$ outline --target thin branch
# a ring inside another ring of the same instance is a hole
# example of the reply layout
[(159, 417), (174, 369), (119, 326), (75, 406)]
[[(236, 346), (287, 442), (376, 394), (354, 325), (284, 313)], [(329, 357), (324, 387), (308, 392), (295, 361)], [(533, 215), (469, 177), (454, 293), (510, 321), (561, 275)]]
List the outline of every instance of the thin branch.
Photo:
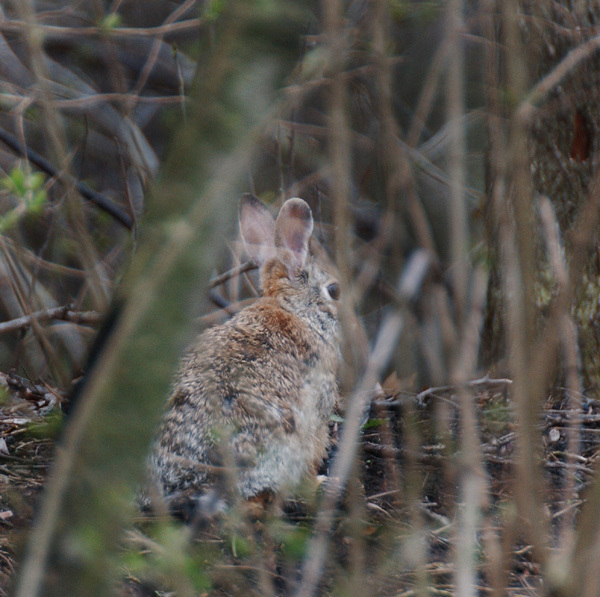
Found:
[[(132, 216), (125, 212), (118, 206), (103, 195), (92, 189), (84, 183), (72, 179), (78, 192), (85, 198), (110, 215), (128, 229), (132, 229), (133, 223)], [(60, 171), (47, 160), (35, 151), (24, 145), (14, 136), (0, 127), (0, 140), (20, 155), (27, 159), (43, 171), (53, 177), (61, 177)], [(67, 175), (62, 174), (63, 178)]]
[[(563, 367), (567, 386), (567, 393), (569, 404), (568, 415), (569, 423), (567, 432), (568, 436), (568, 463), (573, 463), (576, 454), (578, 454), (581, 440), (581, 397), (582, 387), (579, 368), (580, 359), (577, 332), (577, 328), (565, 304), (565, 310), (560, 317), (560, 329), (561, 343), (565, 362)], [(569, 277), (564, 257), (564, 249), (560, 239), (558, 222), (551, 201), (545, 197), (540, 197), (540, 219), (545, 233), (544, 237), (553, 273), (559, 287), (563, 293), (567, 286)], [(562, 557), (567, 555), (572, 546), (573, 539), (575, 511), (571, 511), (563, 520), (561, 531), (561, 545)], [(570, 502), (576, 494), (577, 473), (574, 469), (567, 477), (564, 489), (564, 499), (566, 503)]]
[(471, 314), (462, 329), (462, 339), (458, 357), (453, 367), (452, 376), (457, 383), (461, 420), (461, 480), (460, 487), (462, 504), (459, 510), (456, 550), (456, 593), (464, 597), (476, 594), (476, 565), (478, 553), (477, 535), (480, 529), (481, 509), (488, 501), (487, 477), (480, 451), (480, 440), (475, 403), (472, 393), (467, 390), (466, 380), (475, 367), (479, 347), (480, 333), (484, 316), (485, 294), (487, 286), (487, 276), (480, 269), (475, 275)]
[(254, 270), (259, 267), (252, 261), (247, 262), (229, 270), (220, 275), (215, 277), (210, 280), (208, 287), (212, 289), (222, 284), (227, 281), (240, 275), (246, 272)]
[(75, 311), (72, 306), (67, 305), (60, 307), (45, 309), (14, 319), (4, 322), (0, 322), (0, 334), (15, 331), (31, 325), (35, 321), (39, 322), (44, 321), (53, 320), (67, 321), (82, 324), (96, 324), (103, 320), (103, 315), (95, 311)]
[(561, 81), (585, 59), (591, 55), (600, 48), (600, 35), (588, 40), (570, 51), (560, 63), (555, 67), (532, 88), (516, 111), (516, 116), (520, 121), (524, 123), (529, 121), (533, 115), (536, 105), (539, 105), (553, 89), (559, 85)]
[[(455, 392), (457, 388), (456, 384), (449, 384), (440, 386), (430, 387), (422, 391), (415, 396), (413, 400), (419, 405), (423, 405), (426, 398), (434, 397), (438, 394), (448, 392)], [(482, 386), (491, 386), (506, 385), (510, 386), (513, 382), (511, 379), (505, 378), (492, 378), (487, 375), (479, 379), (467, 381), (464, 385), (469, 388), (476, 388)], [(396, 404), (400, 404), (398, 400), (393, 401), (384, 401), (388, 406)]]
[(92, 95), (69, 99), (59, 99), (50, 101), (51, 105), (57, 108), (77, 108), (86, 105), (101, 103), (113, 102), (130, 103), (133, 99), (137, 103), (141, 103), (162, 104), (160, 105), (181, 103), (182, 99), (187, 102), (189, 99), (180, 95), (174, 96), (142, 96), (133, 94), (121, 93), (98, 93)]
[[(48, 409), (53, 407), (64, 399), (64, 394), (57, 389), (41, 383), (33, 383), (26, 379), (12, 372), (8, 373), (0, 372), (0, 383), (5, 385), (8, 389), (22, 399), (33, 403), (38, 408)], [(5, 418), (2, 423), (7, 423)]]
[[(206, 24), (205, 19), (195, 18), (188, 20), (170, 24), (144, 28), (120, 27), (109, 28), (97, 27), (69, 27), (52, 25), (38, 24), (38, 28), (40, 32), (49, 37), (53, 36), (82, 37), (151, 37), (197, 30)], [(2, 20), (0, 23), (0, 31), (15, 31), (20, 32), (28, 28), (28, 23), (21, 20)]]
[[(59, 112), (51, 104), (53, 95), (51, 78), (49, 74), (49, 65), (43, 45), (43, 38), (37, 29), (38, 21), (34, 0), (21, 0), (15, 7), (23, 20), (28, 26), (23, 32), (23, 40), (27, 51), (29, 67), (33, 76), (33, 88), (39, 91), (41, 112), (44, 123), (44, 129), (54, 161), (60, 165), (59, 172), (68, 174), (69, 159), (65, 125)], [(109, 303), (109, 291), (105, 280), (97, 269), (98, 255), (85, 220), (86, 216), (76, 195), (76, 185), (74, 177), (69, 175), (60, 179), (66, 182), (62, 212), (66, 217), (70, 231), (70, 235), (79, 246), (77, 258), (86, 271), (87, 283), (94, 306), (103, 310)], [(21, 141), (26, 145), (25, 138)]]
[[(159, 33), (153, 42), (153, 44), (149, 55), (140, 74), (135, 86), (134, 95), (138, 97), (145, 85), (158, 57), (164, 35), (164, 33)], [(167, 17), (163, 23), (163, 26), (167, 26), (172, 24), (182, 15), (196, 3), (196, 0), (188, 0), (178, 7)]]

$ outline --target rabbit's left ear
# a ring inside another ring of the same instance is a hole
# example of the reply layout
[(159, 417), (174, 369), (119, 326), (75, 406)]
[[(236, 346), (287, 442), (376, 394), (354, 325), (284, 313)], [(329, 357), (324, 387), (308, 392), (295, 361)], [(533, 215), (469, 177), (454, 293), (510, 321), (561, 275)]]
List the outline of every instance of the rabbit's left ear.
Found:
[(261, 266), (267, 261), (275, 257), (276, 253), (274, 241), (275, 231), (275, 222), (267, 207), (258, 199), (250, 194), (244, 194), (241, 198), (238, 213), (241, 233), (245, 248), (250, 257), (257, 265)]
[(279, 257), (287, 266), (290, 277), (305, 265), (308, 254), (309, 241), (313, 230), (313, 219), (311, 209), (305, 201), (299, 198), (293, 198), (286, 201), (282, 207), (275, 223), (275, 246), (279, 253)]

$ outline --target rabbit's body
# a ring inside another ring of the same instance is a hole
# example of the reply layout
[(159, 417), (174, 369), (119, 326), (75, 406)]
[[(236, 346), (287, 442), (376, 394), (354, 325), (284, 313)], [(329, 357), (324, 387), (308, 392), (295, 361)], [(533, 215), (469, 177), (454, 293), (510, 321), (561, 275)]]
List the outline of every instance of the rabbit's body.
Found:
[(338, 397), (336, 379), (340, 356), (337, 302), (339, 287), (333, 276), (334, 272), (317, 243), (311, 242), (312, 216), (307, 205), (297, 198), (285, 203), (276, 224), (258, 199), (247, 198), (240, 208), (240, 222), (245, 243), (251, 255), (261, 266), (263, 297), (224, 324), (205, 331), (185, 358), (180, 369), (151, 461), (154, 476), (167, 497), (181, 493), (201, 496), (210, 487), (233, 479), (238, 493), (246, 499), (266, 493), (277, 494), (291, 488), (304, 478), (315, 474), (325, 455), (329, 440), (328, 423)]

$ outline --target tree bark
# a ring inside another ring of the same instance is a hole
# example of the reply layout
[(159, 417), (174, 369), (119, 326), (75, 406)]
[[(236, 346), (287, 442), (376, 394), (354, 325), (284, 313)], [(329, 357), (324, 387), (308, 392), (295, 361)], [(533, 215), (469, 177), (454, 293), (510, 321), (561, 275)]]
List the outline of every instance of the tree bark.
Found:
[[(490, 27), (491, 35), (488, 66), (491, 88), (488, 105), (491, 120), (502, 121), (498, 127), (489, 126), (490, 136), (508, 135), (507, 124), (525, 113), (523, 105), (530, 102), (533, 108), (526, 120), (523, 151), (527, 158), (526, 186), (530, 195), (532, 221), (518, 221), (514, 205), (505, 215), (513, 220), (515, 226), (530, 227), (531, 254), (533, 261), (531, 306), (535, 312), (533, 331), (538, 334), (551, 312), (558, 292), (559, 282), (551, 264), (539, 215), (539, 199), (547, 198), (553, 207), (567, 262), (577, 252), (579, 217), (593, 196), (599, 160), (600, 132), (600, 55), (595, 38), (600, 17), (600, 6), (594, 0), (587, 0), (571, 8), (568, 2), (521, 2), (516, 28), (521, 46), (521, 67), (526, 80), (523, 96), (512, 96), (510, 64), (513, 59), (507, 40), (507, 21), (496, 20)], [(577, 329), (580, 358), (580, 374), (583, 388), (600, 388), (600, 362), (597, 357), (600, 347), (600, 255), (595, 240), (587, 238), (595, 247), (585, 255), (585, 262), (570, 263), (575, 289), (569, 313)], [(487, 230), (490, 249), (491, 273), (484, 341), (487, 363), (499, 362), (506, 353), (506, 344), (504, 320), (505, 304), (501, 289), (502, 273), (498, 257), (498, 216), (493, 214), (492, 188), (500, 167), (495, 156), (490, 153), (487, 162)], [(504, 173), (507, 183), (506, 194), (510, 193), (512, 172), (509, 164)], [(490, 147), (499, 141), (492, 138)]]

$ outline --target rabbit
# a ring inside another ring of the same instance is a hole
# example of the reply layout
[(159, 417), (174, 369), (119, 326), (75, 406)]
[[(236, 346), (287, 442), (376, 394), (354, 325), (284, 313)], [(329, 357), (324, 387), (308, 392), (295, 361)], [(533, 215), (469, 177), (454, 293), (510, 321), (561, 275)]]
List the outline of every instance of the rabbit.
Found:
[(320, 244), (312, 237), (313, 218), (310, 206), (300, 198), (287, 199), (275, 220), (265, 205), (252, 195), (243, 195), (239, 207), (239, 223), (245, 249), (260, 269), (262, 297), (225, 323), (205, 330), (182, 361), (150, 461), (151, 474), (167, 502), (176, 496), (186, 495), (199, 501), (217, 486), (225, 493), (228, 470), (237, 494), (245, 500), (286, 494), (306, 479), (315, 478), (329, 445), (329, 421), (338, 400), (337, 373), (341, 358), (338, 313), (340, 286), (335, 269)]

